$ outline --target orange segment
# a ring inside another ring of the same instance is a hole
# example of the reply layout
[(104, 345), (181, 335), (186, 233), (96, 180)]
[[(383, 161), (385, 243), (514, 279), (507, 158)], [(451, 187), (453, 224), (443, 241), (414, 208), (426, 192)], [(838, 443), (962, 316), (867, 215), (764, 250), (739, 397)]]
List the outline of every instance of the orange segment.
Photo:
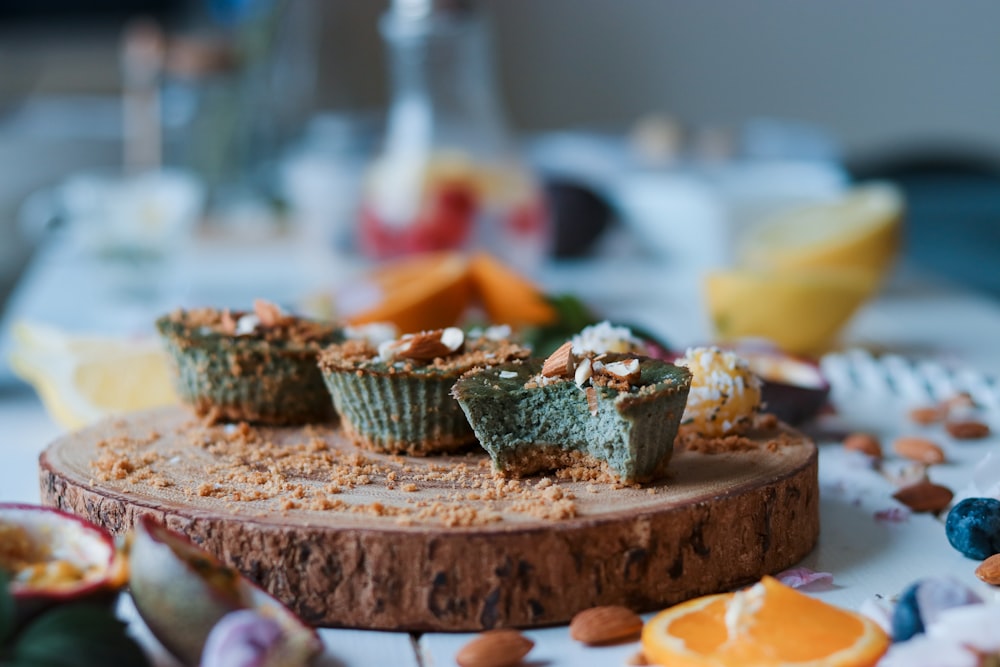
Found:
[(551, 323), (556, 319), (557, 313), (545, 299), (543, 293), (529, 281), (486, 253), (478, 253), (470, 261), (470, 275), (475, 293), (482, 303), (491, 321), (497, 324), (509, 324), (514, 327), (530, 325), (538, 325)]
[(652, 618), (642, 630), (643, 653), (655, 664), (677, 667), (869, 667), (875, 664), (888, 648), (890, 640), (874, 622), (862, 616), (837, 608), (798, 592), (769, 577), (764, 577), (760, 583), (742, 592), (702, 597), (673, 607)]
[(367, 280), (379, 290), (381, 298), (377, 305), (348, 317), (349, 323), (354, 325), (378, 322), (392, 322), (403, 332), (413, 332), (443, 328), (457, 323), (470, 302), (471, 290), (468, 274), (468, 263), (461, 255), (448, 253), (437, 253), (396, 262), (374, 272)]
[(446, 271), (452, 268), (458, 268), (460, 262), (465, 270), (466, 262), (459, 253), (451, 252), (436, 252), (416, 255), (396, 260), (380, 265), (366, 276), (366, 280), (376, 284), (388, 293), (406, 285), (414, 281), (421, 280), (426, 276), (432, 276), (440, 272), (444, 265)]

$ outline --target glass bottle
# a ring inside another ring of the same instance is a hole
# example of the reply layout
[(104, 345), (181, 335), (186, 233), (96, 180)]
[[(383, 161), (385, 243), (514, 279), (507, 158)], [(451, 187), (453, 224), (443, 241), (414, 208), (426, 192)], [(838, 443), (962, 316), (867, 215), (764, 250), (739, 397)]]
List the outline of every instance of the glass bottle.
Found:
[(386, 258), (421, 252), (458, 249), (484, 249), (525, 270), (537, 265), (549, 247), (550, 225), (539, 186), (519, 158), (508, 135), (493, 81), (485, 23), (468, 2), (433, 0), (395, 0), (380, 25), (391, 59), (393, 91), (383, 149), (371, 166), (365, 184), (359, 224), (359, 245), (372, 258)]

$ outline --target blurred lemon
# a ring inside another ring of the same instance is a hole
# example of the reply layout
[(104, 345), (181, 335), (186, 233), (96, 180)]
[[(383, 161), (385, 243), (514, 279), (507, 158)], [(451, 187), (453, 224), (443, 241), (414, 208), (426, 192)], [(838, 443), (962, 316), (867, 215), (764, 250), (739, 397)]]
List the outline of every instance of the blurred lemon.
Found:
[(109, 415), (176, 403), (176, 399), (165, 354), (157, 341), (75, 336), (51, 327), (37, 324), (19, 323), (12, 328), (13, 345), (9, 361), (14, 372), (34, 387), (52, 418), (63, 427), (74, 430)]
[(707, 275), (705, 285), (708, 311), (718, 336), (722, 341), (756, 336), (768, 339), (787, 352), (810, 355), (822, 353), (833, 344), (839, 331), (858, 308), (878, 288), (878, 276), (874, 272), (855, 269), (822, 269), (792, 269), (777, 271), (742, 269), (715, 272)]
[(743, 240), (740, 251), (741, 259), (746, 266), (769, 270), (829, 267), (846, 267), (864, 269), (881, 276), (887, 271), (897, 253), (904, 207), (902, 195), (896, 187), (882, 182), (856, 187), (837, 200), (800, 207), (772, 218), (751, 229)]

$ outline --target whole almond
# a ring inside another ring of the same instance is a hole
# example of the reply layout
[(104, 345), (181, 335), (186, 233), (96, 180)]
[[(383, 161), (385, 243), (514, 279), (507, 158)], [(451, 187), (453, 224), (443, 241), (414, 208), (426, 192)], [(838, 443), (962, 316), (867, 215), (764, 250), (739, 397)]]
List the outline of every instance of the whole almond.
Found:
[(575, 369), (574, 359), (572, 353), (572, 341), (567, 341), (556, 350), (543, 362), (542, 375), (546, 377), (572, 377)]
[(230, 310), (227, 309), (222, 311), (220, 318), (220, 329), (225, 333), (231, 335), (235, 334), (237, 329), (237, 322)]
[(430, 360), (440, 357), (445, 357), (457, 351), (464, 342), (464, 334), (458, 328), (449, 328), (448, 329), (420, 332), (401, 339), (395, 350), (395, 357), (405, 359)]
[(456, 655), (456, 662), (461, 667), (511, 667), (518, 664), (533, 649), (534, 643), (515, 629), (502, 629), (483, 632), (460, 649)]
[(625, 664), (630, 667), (647, 667), (652, 664), (648, 660), (644, 652), (640, 651), (627, 658)]
[(914, 422), (921, 425), (928, 425), (940, 422), (945, 419), (947, 412), (946, 408), (939, 405), (927, 406), (913, 408), (909, 412), (909, 418)]
[(975, 571), (976, 576), (983, 581), (988, 584), (996, 586), (1000, 586), (1000, 554), (995, 554), (982, 562)]
[(935, 484), (925, 479), (899, 489), (892, 497), (905, 505), (915, 512), (938, 512), (946, 508), (952, 501), (954, 495), (952, 491), (944, 486)]
[(943, 463), (945, 459), (943, 451), (938, 445), (924, 438), (912, 436), (905, 436), (899, 438), (895, 441), (893, 449), (898, 455), (911, 460), (930, 465)]
[(642, 630), (643, 622), (641, 618), (631, 610), (622, 606), (599, 606), (582, 611), (575, 615), (570, 624), (570, 636), (574, 639), (589, 645), (599, 645), (629, 640), (636, 638)]
[(254, 312), (264, 327), (276, 326), (284, 322), (286, 318), (280, 307), (273, 303), (262, 299), (255, 299), (253, 303)]
[(949, 421), (945, 426), (948, 433), (955, 439), (977, 439), (984, 438), (990, 435), (990, 427), (986, 424), (982, 422), (973, 420), (965, 421)]
[(876, 459), (881, 459), (883, 456), (881, 445), (878, 439), (871, 434), (858, 432), (848, 435), (844, 440), (843, 445), (845, 449), (861, 452)]

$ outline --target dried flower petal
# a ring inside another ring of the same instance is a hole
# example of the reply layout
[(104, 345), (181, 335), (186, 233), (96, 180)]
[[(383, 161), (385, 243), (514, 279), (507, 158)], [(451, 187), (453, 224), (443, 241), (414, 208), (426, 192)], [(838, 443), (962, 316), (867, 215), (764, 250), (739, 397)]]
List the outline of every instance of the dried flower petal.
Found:
[(916, 593), (916, 600), (919, 610), (920, 616), (926, 628), (933, 625), (946, 610), (967, 605), (980, 605), (983, 601), (976, 593), (954, 578), (945, 576), (936, 576), (922, 579)]
[(908, 521), (911, 513), (910, 510), (899, 507), (893, 507), (876, 511), (873, 516), (876, 521), (880, 523), (902, 523)]
[(799, 567), (786, 570), (776, 575), (776, 578), (784, 584), (794, 589), (804, 588), (817, 583), (823, 583), (829, 586), (833, 585), (833, 573), (815, 571), (804, 567)]
[(934, 638), (921, 634), (907, 641), (890, 645), (889, 650), (878, 663), (878, 667), (979, 667), (979, 658), (973, 652), (961, 646), (948, 641)]
[(941, 611), (935, 622), (928, 627), (927, 633), (931, 638), (945, 640), (971, 648), (984, 653), (1000, 652), (1000, 634), (997, 630), (1000, 626), (1000, 604), (971, 604)]

